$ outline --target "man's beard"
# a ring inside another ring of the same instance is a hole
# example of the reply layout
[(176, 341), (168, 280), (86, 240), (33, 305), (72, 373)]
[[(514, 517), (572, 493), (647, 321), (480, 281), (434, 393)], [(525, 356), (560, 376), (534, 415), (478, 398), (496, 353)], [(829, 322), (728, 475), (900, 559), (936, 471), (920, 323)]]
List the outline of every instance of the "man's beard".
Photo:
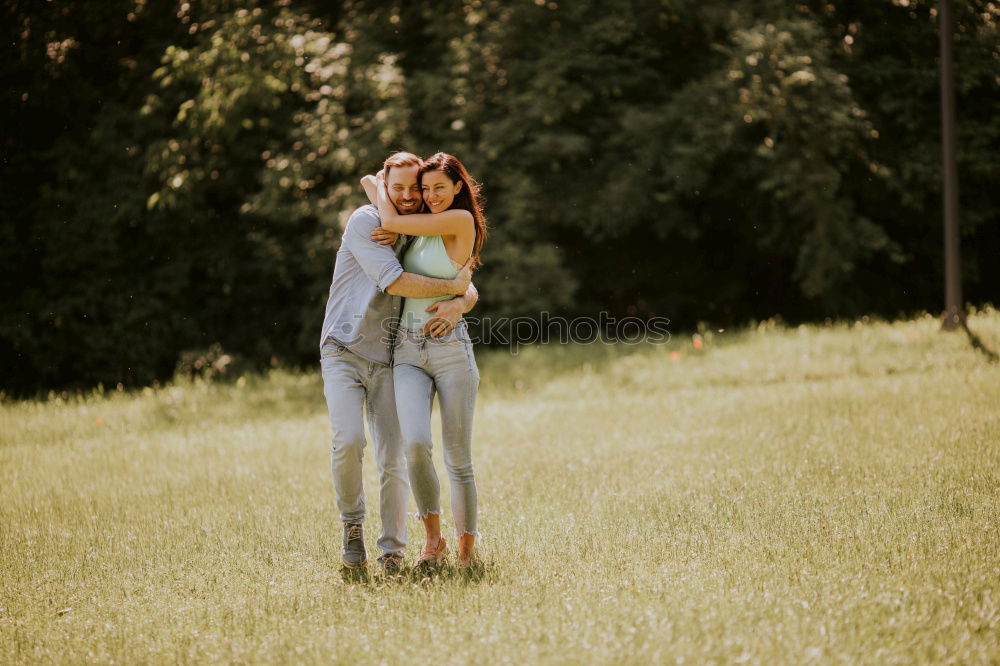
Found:
[(420, 200), (400, 200), (396, 202), (396, 206), (400, 213), (417, 212), (420, 207)]

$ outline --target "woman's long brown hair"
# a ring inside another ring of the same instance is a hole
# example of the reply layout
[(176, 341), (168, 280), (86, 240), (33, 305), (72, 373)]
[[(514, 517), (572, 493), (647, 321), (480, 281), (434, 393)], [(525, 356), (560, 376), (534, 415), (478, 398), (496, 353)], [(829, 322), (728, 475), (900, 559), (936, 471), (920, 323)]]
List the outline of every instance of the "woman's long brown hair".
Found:
[(483, 209), (483, 199), (480, 185), (470, 176), (462, 163), (455, 156), (441, 152), (437, 152), (425, 161), (419, 172), (421, 179), (423, 174), (432, 171), (441, 171), (454, 183), (460, 182), (464, 184), (448, 209), (461, 209), (469, 211), (473, 216), (475, 231), (475, 236), (472, 254), (472, 268), (481, 266), (480, 254), (487, 235), (487, 222)]

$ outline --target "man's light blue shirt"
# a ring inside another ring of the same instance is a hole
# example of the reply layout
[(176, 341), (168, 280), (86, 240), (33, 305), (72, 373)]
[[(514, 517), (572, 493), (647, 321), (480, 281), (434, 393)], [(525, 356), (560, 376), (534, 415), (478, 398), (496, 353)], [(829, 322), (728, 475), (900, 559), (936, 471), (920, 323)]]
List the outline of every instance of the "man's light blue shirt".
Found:
[(337, 256), (320, 339), (320, 348), (330, 338), (367, 360), (386, 365), (390, 365), (393, 336), (400, 314), (402, 299), (384, 291), (405, 272), (398, 259), (406, 245), (406, 237), (401, 234), (393, 246), (380, 245), (371, 240), (370, 234), (381, 224), (377, 209), (370, 204), (354, 210), (345, 229)]

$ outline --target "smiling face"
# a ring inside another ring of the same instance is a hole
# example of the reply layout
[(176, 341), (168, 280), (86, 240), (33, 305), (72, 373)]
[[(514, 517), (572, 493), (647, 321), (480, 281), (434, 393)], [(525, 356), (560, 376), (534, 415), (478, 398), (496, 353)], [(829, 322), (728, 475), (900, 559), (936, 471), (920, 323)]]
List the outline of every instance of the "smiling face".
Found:
[(400, 214), (404, 215), (419, 212), (422, 202), (421, 192), (418, 182), (419, 166), (397, 166), (391, 168), (387, 175), (386, 183), (390, 199)]
[(422, 173), (421, 182), (423, 198), (432, 213), (440, 212), (449, 209), (455, 197), (460, 191), (462, 187), (461, 181), (453, 182), (441, 170), (433, 170)]

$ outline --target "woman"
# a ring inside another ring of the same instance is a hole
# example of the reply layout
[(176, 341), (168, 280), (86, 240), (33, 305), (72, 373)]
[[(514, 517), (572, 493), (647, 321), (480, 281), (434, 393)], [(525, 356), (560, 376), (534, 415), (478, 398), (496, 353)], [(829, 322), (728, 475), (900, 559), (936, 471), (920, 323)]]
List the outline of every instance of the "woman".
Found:
[[(410, 483), (427, 536), (417, 564), (443, 564), (449, 551), (440, 530), (440, 487), (432, 459), (431, 413), (434, 394), (438, 395), (441, 412), (444, 456), (451, 487), (452, 507), (459, 546), (458, 565), (467, 568), (472, 562), (476, 536), (477, 498), (471, 455), (472, 422), (479, 376), (465, 320), (460, 320), (450, 333), (435, 338), (424, 334), (421, 327), (430, 316), (425, 309), (435, 302), (454, 296), (405, 300), (393, 357), (393, 373), (397, 410), (406, 452)], [(383, 230), (416, 237), (402, 256), (404, 270), (433, 277), (453, 278), (468, 260), (476, 267), (487, 232), (478, 186), (457, 158), (440, 152), (428, 159), (420, 170), (419, 177), (426, 213), (399, 215), (389, 200), (382, 174), (366, 183), (366, 191), (378, 207)]]

